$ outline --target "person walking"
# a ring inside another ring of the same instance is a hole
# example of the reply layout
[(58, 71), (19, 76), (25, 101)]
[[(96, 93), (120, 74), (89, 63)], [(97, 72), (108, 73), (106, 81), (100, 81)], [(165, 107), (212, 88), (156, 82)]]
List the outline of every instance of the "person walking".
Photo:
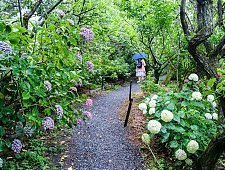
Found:
[(136, 75), (138, 78), (138, 79), (137, 83), (141, 82), (145, 77), (146, 76), (146, 72), (145, 68), (146, 64), (144, 58), (140, 58), (136, 60)]

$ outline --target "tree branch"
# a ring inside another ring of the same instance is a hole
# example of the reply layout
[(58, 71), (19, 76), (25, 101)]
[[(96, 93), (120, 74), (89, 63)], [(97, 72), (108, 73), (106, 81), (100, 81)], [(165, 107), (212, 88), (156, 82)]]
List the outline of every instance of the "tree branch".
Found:
[(186, 0), (181, 0), (180, 13), (180, 18), (182, 26), (182, 28), (184, 32), (185, 35), (188, 36), (190, 35), (188, 28), (188, 26), (186, 18), (186, 13), (185, 15), (186, 11), (185, 13)]
[(29, 20), (38, 8), (42, 2), (42, 0), (38, 0), (34, 5), (33, 7), (29, 13), (24, 15), (23, 22), (23, 26), (28, 29), (28, 24)]
[(225, 35), (224, 35), (219, 43), (215, 48), (209, 55), (210, 59), (214, 60), (219, 54), (223, 48), (225, 44)]
[(20, 17), (21, 28), (23, 26), (22, 15), (21, 5), (20, 0), (18, 0), (18, 6)]
[[(59, 0), (53, 7), (47, 10), (48, 11), (41, 15), (41, 17), (37, 20), (40, 21), (41, 21), (42, 17), (43, 18), (47, 19), (47, 15), (51, 13), (63, 0)], [(44, 25), (44, 21), (39, 25), (42, 26)]]

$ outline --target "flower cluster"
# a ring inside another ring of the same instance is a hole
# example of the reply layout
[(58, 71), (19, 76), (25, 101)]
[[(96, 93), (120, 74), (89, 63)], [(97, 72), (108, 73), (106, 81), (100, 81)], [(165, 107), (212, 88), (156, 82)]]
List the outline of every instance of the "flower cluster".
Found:
[(193, 154), (199, 149), (199, 145), (197, 141), (193, 140), (192, 140), (188, 142), (187, 146), (187, 150), (188, 152)]
[(83, 85), (81, 78), (78, 83), (78, 86), (82, 87)]
[(155, 120), (151, 120), (149, 121), (147, 126), (149, 131), (153, 134), (155, 134), (159, 133), (162, 127), (161, 123)]
[(82, 27), (79, 34), (83, 37), (84, 41), (88, 42), (93, 40), (94, 36), (94, 34), (92, 30), (88, 28), (84, 27)]
[(144, 103), (140, 103), (138, 107), (139, 107), (139, 109), (143, 111), (147, 110), (147, 105)]
[(193, 99), (198, 101), (202, 99), (202, 96), (200, 92), (194, 92), (193, 91), (192, 96)]
[(82, 119), (77, 119), (77, 124), (79, 125), (83, 125), (83, 123), (84, 123)]
[(48, 81), (44, 81), (44, 84), (47, 90), (50, 91), (51, 91), (52, 87), (51, 83)]
[(31, 137), (32, 136), (34, 132), (34, 128), (33, 128), (30, 126), (26, 125), (24, 128), (24, 133), (27, 137)]
[(78, 60), (81, 62), (82, 62), (82, 55), (79, 53), (76, 54)]
[(50, 129), (50, 130), (54, 128), (54, 120), (50, 117), (47, 116), (47, 118), (46, 116), (42, 122), (43, 129), (46, 131), (46, 130)]
[(94, 64), (92, 62), (88, 61), (86, 62), (88, 71), (91, 71), (89, 72), (93, 71), (94, 67)]
[(1, 41), (0, 42), (0, 51), (6, 54), (8, 54), (12, 53), (12, 49), (8, 44)]
[(71, 19), (67, 19), (67, 20), (71, 26), (74, 26), (75, 25), (73, 20)]
[(86, 101), (86, 106), (90, 107), (94, 104), (93, 103), (92, 99), (88, 98)]
[(57, 12), (60, 17), (64, 17), (65, 15), (65, 14), (63, 10), (58, 9)]
[(213, 113), (212, 116), (212, 117), (214, 120), (218, 120), (218, 114), (217, 113)]
[(22, 144), (20, 140), (18, 139), (14, 139), (12, 145), (11, 146), (12, 150), (16, 153), (20, 153), (22, 148)]
[(63, 112), (63, 108), (59, 105), (55, 105), (56, 111), (59, 118), (60, 120), (62, 118)]
[(0, 159), (0, 168), (4, 167), (3, 166), (3, 161), (1, 157)]
[(211, 102), (211, 104), (214, 100), (214, 96), (212, 95), (208, 95), (207, 97), (207, 101)]
[(84, 111), (83, 114), (84, 115), (88, 117), (90, 119), (92, 119), (92, 115), (91, 112), (87, 111)]
[(77, 92), (77, 88), (75, 87), (70, 87), (71, 92), (72, 91)]
[(212, 119), (212, 115), (209, 113), (205, 113), (206, 120), (207, 119)]
[(175, 153), (175, 157), (179, 160), (185, 160), (187, 157), (187, 155), (185, 151), (181, 149), (178, 149)]
[(213, 108), (216, 108), (217, 104), (216, 105), (215, 99), (213, 95), (208, 95), (207, 97), (207, 101), (209, 101), (212, 105)]
[(173, 118), (174, 117), (172, 112), (171, 112), (167, 110), (163, 110), (161, 114), (161, 119), (165, 122), (170, 122)]
[(149, 144), (150, 142), (150, 138), (148, 134), (147, 133), (143, 133), (145, 134), (142, 134), (142, 140), (145, 144)]
[(188, 78), (189, 80), (197, 82), (199, 80), (198, 75), (193, 73), (194, 74), (190, 74)]
[(191, 166), (193, 163), (194, 162), (190, 159), (188, 157), (185, 161), (186, 164)]

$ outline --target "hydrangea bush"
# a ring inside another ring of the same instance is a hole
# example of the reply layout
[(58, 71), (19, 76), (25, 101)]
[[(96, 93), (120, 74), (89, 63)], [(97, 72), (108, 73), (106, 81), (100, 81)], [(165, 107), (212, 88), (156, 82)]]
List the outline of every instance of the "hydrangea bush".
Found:
[(212, 92), (213, 91), (204, 91), (205, 85), (200, 82), (198, 76), (195, 74), (191, 74), (188, 81), (185, 81), (182, 90), (177, 92), (176, 91), (162, 92), (152, 96), (153, 97), (146, 97), (144, 102), (139, 104), (139, 109), (142, 110), (145, 115), (148, 119), (147, 125), (148, 133), (143, 133), (142, 140), (146, 143), (148, 143), (150, 139), (153, 140), (157, 140), (167, 147), (173, 154), (174, 160), (178, 162), (179, 165), (186, 166), (191, 164), (200, 156), (201, 152), (205, 150), (210, 141), (217, 133), (218, 117), (216, 103), (216, 99)]

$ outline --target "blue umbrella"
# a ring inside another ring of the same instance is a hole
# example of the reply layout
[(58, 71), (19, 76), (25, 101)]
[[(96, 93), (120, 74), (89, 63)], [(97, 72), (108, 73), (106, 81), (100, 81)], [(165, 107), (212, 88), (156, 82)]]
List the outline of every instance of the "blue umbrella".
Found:
[(140, 59), (143, 58), (144, 58), (148, 55), (146, 53), (142, 52), (140, 53), (136, 53), (131, 57), (135, 60)]

